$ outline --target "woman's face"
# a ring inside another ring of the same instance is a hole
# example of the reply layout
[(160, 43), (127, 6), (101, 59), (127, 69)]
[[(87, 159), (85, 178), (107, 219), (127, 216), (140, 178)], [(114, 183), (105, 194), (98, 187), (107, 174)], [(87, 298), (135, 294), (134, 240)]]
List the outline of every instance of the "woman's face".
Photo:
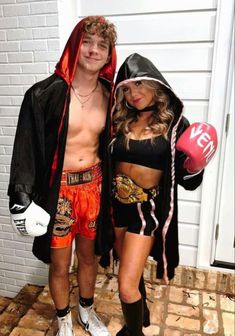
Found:
[(150, 106), (154, 104), (154, 90), (147, 86), (141, 81), (136, 81), (134, 82), (130, 82), (122, 86), (124, 96), (128, 104), (134, 107), (139, 110), (141, 110), (148, 106)]

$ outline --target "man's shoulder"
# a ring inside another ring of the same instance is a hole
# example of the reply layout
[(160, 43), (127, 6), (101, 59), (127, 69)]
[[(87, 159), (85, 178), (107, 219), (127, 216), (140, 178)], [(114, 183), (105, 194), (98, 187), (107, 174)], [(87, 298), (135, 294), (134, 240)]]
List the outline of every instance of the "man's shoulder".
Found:
[(107, 84), (102, 81), (101, 82), (101, 86), (103, 94), (103, 95), (107, 101), (108, 99), (109, 101), (110, 94), (110, 90), (109, 86), (105, 85)]
[(56, 74), (53, 74), (48, 77), (36, 83), (28, 89), (28, 92), (36, 95), (45, 94), (45, 91), (51, 92), (56, 91), (61, 88), (63, 88), (67, 87), (67, 85), (63, 78), (62, 78)]

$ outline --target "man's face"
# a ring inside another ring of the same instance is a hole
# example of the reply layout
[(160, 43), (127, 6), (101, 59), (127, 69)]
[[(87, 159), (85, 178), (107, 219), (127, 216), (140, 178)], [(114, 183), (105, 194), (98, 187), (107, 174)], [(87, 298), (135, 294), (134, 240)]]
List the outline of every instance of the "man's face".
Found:
[(96, 34), (90, 34), (86, 33), (83, 38), (83, 40), (81, 46), (78, 64), (78, 68), (82, 69), (83, 71), (87, 71), (91, 73), (96, 73), (100, 71), (103, 67), (108, 62), (110, 58), (109, 53), (110, 46), (109, 45), (109, 41)]

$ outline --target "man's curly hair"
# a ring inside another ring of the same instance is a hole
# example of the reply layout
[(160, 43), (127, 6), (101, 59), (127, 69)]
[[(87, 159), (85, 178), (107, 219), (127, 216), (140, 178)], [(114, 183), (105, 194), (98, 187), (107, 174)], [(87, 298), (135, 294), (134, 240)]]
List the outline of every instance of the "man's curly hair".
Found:
[(110, 42), (110, 47), (112, 47), (116, 44), (117, 36), (116, 29), (113, 23), (109, 22), (107, 19), (102, 16), (88, 16), (85, 20), (84, 22), (83, 31), (90, 34), (97, 34), (103, 38), (106, 39)]

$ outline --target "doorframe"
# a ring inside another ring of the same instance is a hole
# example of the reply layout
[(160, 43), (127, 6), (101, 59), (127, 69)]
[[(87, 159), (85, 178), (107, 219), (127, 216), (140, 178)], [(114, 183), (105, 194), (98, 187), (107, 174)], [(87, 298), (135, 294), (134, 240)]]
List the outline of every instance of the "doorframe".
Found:
[(202, 187), (201, 208), (199, 234), (198, 246), (197, 263), (197, 268), (206, 268), (231, 272), (231, 269), (221, 268), (215, 267), (211, 265), (211, 259), (213, 255), (215, 238), (216, 219), (216, 208), (218, 196), (220, 191), (219, 178), (220, 159), (223, 153), (222, 142), (226, 120), (225, 116), (227, 111), (225, 111), (229, 90), (231, 93), (232, 83), (228, 82), (230, 66), (230, 57), (231, 51), (233, 30), (234, 26), (234, 4), (233, 0), (218, 0), (215, 32), (214, 51), (213, 55), (212, 72), (208, 114), (207, 121), (216, 127), (219, 143), (217, 153), (205, 170)]
[[(215, 234), (217, 237), (213, 242), (211, 257), (211, 263), (213, 266), (227, 268), (233, 270), (235, 263), (227, 261), (221, 261), (216, 259), (217, 247), (219, 243), (220, 238), (220, 233), (222, 229), (222, 224), (219, 220), (220, 215), (222, 207), (221, 200), (222, 202), (222, 192), (224, 180), (226, 177), (224, 169), (225, 164), (225, 160), (228, 159), (230, 153), (227, 150), (228, 132), (232, 132), (230, 128), (235, 126), (230, 124), (234, 123), (234, 95), (233, 97), (234, 89), (234, 43), (232, 43), (232, 47), (230, 51), (230, 61), (229, 68), (230, 70), (228, 74), (228, 82), (226, 100), (225, 105), (226, 121), (227, 125), (224, 126), (229, 129), (223, 133), (223, 139), (221, 139), (221, 155), (219, 171), (218, 188), (218, 195), (216, 204), (215, 215), (215, 219), (217, 220), (216, 224), (219, 226), (214, 230), (217, 230)], [(234, 41), (234, 33), (231, 40)], [(232, 171), (234, 175), (234, 170), (232, 170)], [(230, 133), (230, 138), (232, 135)], [(234, 239), (234, 235), (232, 238)], [(234, 136), (234, 130), (233, 133)], [(233, 231), (230, 232), (233, 233)]]

